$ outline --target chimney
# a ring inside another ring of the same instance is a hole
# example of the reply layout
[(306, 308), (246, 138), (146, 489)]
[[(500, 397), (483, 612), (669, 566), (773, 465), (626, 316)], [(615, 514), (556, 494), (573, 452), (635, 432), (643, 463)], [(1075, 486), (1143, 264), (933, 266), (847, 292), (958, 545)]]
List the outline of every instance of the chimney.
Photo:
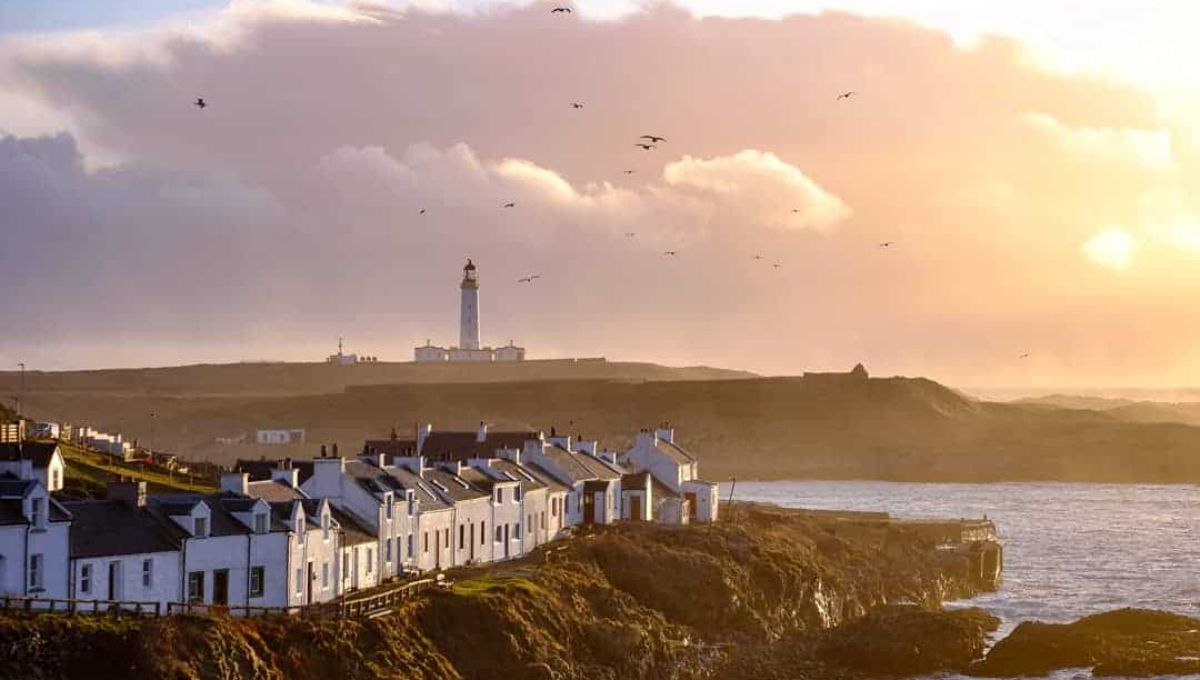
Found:
[(594, 456), (598, 455), (598, 441), (577, 441), (575, 444), (575, 450), (583, 452)]
[(522, 458), (522, 451), (518, 449), (511, 449), (505, 448), (498, 451), (498, 457), (504, 460), (507, 460), (520, 465)]
[(124, 502), (132, 507), (144, 507), (146, 502), (146, 482), (129, 480), (123, 477), (118, 480), (109, 482), (106, 487), (106, 499)]
[(274, 481), (283, 481), (285, 484), (294, 489), (298, 487), (298, 471), (288, 465), (285, 467), (280, 467), (271, 470), (271, 479)]
[(488, 427), (486, 422), (480, 420), (477, 431), (476, 440), (478, 443), (482, 443), (486, 441), (487, 437)]
[(220, 483), (219, 487), (221, 491), (228, 491), (243, 496), (248, 495), (248, 487), (249, 477), (248, 473), (234, 472), (222, 472), (220, 476)]
[(670, 443), (674, 443), (674, 430), (669, 424), (665, 423), (655, 431), (656, 439)]

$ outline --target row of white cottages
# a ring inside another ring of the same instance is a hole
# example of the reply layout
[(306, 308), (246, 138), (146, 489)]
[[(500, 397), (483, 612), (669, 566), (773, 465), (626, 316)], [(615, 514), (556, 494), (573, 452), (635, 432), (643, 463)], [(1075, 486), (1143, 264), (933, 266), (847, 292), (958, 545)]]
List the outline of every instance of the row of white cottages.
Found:
[(222, 474), (218, 493), (146, 496), (144, 483), (112, 482), (105, 500), (59, 501), (47, 491), (46, 482), (63, 463), (54, 449), (44, 467), (17, 466), (29, 474), (0, 471), (0, 594), (52, 598), (199, 603), (259, 607), (292, 607), (321, 602), (406, 574), (519, 557), (577, 526), (629, 520), (680, 523), (717, 520), (717, 484), (699, 480), (696, 458), (675, 443), (672, 429), (640, 432), (631, 448), (621, 454), (601, 452), (595, 443), (530, 432), (490, 433), (482, 424), (477, 432), (434, 432), (430, 426), (419, 427), (415, 441), (368, 441), (357, 459), (323, 455), (310, 461), (242, 462), (236, 471)]

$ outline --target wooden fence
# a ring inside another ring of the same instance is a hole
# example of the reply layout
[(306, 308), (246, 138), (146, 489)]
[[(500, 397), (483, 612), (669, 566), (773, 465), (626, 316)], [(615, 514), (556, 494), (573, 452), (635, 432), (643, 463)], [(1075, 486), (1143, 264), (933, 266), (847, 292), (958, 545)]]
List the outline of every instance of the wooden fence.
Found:
[(54, 613), (100, 615), (113, 615), (160, 616), (162, 613), (160, 601), (138, 601), (82, 599), (42, 598), (4, 595), (0, 597), (0, 608), (35, 613)]
[(91, 600), (0, 596), (0, 608), (33, 613), (158, 616), (167, 615), (229, 616), (272, 616), (291, 615), (320, 618), (360, 618), (376, 616), (385, 613), (427, 589), (436, 586), (441, 580), (431, 578), (411, 581), (381, 590), (353, 594), (331, 602), (281, 607), (212, 604), (197, 602), (171, 602), (166, 604), (165, 611), (157, 601)]

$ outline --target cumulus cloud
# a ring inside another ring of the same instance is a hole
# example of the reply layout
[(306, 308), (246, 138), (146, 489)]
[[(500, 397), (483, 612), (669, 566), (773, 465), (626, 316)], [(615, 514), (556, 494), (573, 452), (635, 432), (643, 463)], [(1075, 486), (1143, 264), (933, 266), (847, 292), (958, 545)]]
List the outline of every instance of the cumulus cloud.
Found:
[(1138, 242), (1128, 231), (1119, 227), (1109, 227), (1098, 232), (1084, 243), (1082, 247), (1087, 256), (1094, 262), (1100, 265), (1117, 269), (1123, 269), (1128, 268), (1132, 261), (1133, 256), (1138, 247)]

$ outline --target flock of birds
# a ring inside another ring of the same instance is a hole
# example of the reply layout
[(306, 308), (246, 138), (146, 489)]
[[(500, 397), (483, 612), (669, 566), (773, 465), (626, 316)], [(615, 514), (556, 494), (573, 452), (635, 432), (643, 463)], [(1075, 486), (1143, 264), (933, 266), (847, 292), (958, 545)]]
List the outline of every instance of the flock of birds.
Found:
[[(653, 134), (642, 134), (633, 146), (647, 152), (657, 149), (660, 144), (668, 141), (665, 137)], [(532, 274), (517, 279), (518, 284), (531, 284), (536, 280), (542, 278), (540, 274)], [(836, 96), (835, 101), (849, 100), (859, 95), (858, 91), (846, 91)], [(556, 6), (549, 11), (553, 14), (572, 14), (572, 8), (565, 6)], [(193, 105), (202, 111), (209, 105), (203, 97), (198, 97)], [(517, 206), (515, 201), (509, 200), (501, 204), (502, 209), (511, 209)], [(574, 110), (584, 109), (584, 103), (577, 101), (571, 101), (570, 106)], [(894, 245), (893, 240), (877, 243), (877, 247), (887, 249)], [(663, 250), (663, 257), (674, 257), (678, 255), (678, 250)], [(753, 254), (752, 259), (756, 261), (760, 261), (765, 258), (760, 254)], [(625, 169), (622, 174), (633, 175), (637, 171), (633, 169)], [(631, 231), (624, 234), (626, 238), (635, 238), (637, 234)], [(1018, 356), (1022, 360), (1030, 358), (1030, 354), (1026, 352)], [(781, 268), (782, 264), (773, 261), (772, 268), (777, 269)], [(798, 208), (791, 210), (795, 214), (800, 214), (804, 210)], [(423, 216), (427, 212), (426, 208), (421, 208), (418, 213)]]

